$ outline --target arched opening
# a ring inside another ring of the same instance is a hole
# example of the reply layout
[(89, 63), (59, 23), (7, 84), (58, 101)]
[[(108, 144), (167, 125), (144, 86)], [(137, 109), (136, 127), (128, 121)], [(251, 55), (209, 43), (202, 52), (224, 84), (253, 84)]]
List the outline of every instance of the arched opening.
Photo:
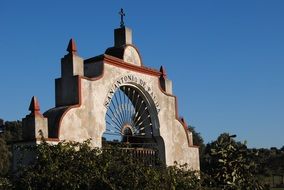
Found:
[(141, 151), (150, 152), (155, 151), (155, 155), (163, 162), (165, 161), (165, 156), (164, 143), (159, 133), (159, 127), (158, 114), (154, 103), (152, 99), (148, 93), (140, 86), (136, 84), (128, 83), (128, 84), (121, 86), (117, 89), (113, 95), (107, 110), (105, 118), (106, 124), (106, 130), (103, 135), (103, 144), (125, 144), (129, 147), (134, 149), (132, 150), (138, 149)]

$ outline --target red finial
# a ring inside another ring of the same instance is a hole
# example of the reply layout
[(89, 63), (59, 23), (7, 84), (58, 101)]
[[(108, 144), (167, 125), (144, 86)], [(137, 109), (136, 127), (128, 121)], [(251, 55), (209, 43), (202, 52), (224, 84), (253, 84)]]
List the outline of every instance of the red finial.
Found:
[(180, 121), (182, 122), (184, 126), (187, 126), (187, 124), (184, 118), (185, 117), (180, 117)]
[(73, 39), (74, 38), (71, 38), (68, 45), (67, 50), (70, 54), (76, 54), (77, 52), (77, 50), (75, 42)]
[(31, 111), (31, 113), (36, 113), (40, 111), (40, 108), (39, 103), (36, 97), (34, 95), (31, 100), (30, 106), (29, 107), (29, 111)]
[(162, 74), (165, 78), (166, 74), (166, 71), (162, 65), (160, 68), (161, 75)]

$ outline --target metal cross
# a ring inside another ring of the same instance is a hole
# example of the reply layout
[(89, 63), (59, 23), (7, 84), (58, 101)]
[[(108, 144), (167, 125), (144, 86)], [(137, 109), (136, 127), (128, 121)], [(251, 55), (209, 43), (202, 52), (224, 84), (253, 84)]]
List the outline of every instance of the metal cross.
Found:
[(121, 9), (119, 13), (119, 14), (121, 17), (120, 26), (121, 28), (124, 27), (124, 22), (123, 18), (125, 15), (125, 14), (122, 8)]

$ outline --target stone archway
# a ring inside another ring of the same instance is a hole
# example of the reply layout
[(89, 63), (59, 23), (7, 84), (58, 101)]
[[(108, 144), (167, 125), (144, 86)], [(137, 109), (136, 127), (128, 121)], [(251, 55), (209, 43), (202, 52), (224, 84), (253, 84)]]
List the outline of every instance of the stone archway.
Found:
[(130, 82), (117, 87), (110, 100), (108, 104), (105, 118), (106, 124), (106, 129), (103, 135), (104, 141), (109, 142), (113, 141), (120, 143), (126, 143), (132, 147), (139, 148), (146, 148), (147, 150), (152, 149), (157, 151), (159, 159), (163, 162), (165, 161), (165, 150), (163, 138), (160, 135), (159, 128), (160, 128), (159, 124), (158, 113), (154, 102), (148, 92), (140, 85)]
[[(102, 133), (112, 130), (119, 135), (120, 142), (140, 143), (140, 147), (147, 146), (147, 143), (155, 145), (159, 151), (159, 158), (167, 165), (173, 165), (177, 162), (181, 164), (188, 163), (191, 168), (195, 170), (199, 170), (199, 156), (198, 147), (193, 145), (192, 133), (188, 129), (185, 120), (179, 117), (177, 106), (177, 98), (173, 95), (172, 88), (172, 82), (167, 76), (163, 66), (160, 71), (144, 66), (139, 51), (132, 43), (132, 34), (131, 29), (124, 27), (114, 30), (114, 46), (107, 49), (104, 54), (86, 59), (81, 58), (78, 54), (74, 40), (71, 39), (67, 48), (68, 53), (61, 60), (61, 77), (55, 80), (55, 107), (48, 110), (42, 115), (39, 110), (38, 102), (32, 100), (30, 108), (31, 113), (23, 119), (25, 139), (33, 142), (38, 143), (40, 137), (38, 133), (39, 130), (43, 131), (43, 136), (53, 143), (61, 141), (76, 141), (81, 142), (87, 139), (91, 139), (92, 146), (102, 148)], [(124, 95), (125, 101), (115, 101), (114, 93), (118, 93), (117, 99)], [(113, 96), (114, 106), (111, 107)], [(109, 116), (105, 116), (107, 112)]]

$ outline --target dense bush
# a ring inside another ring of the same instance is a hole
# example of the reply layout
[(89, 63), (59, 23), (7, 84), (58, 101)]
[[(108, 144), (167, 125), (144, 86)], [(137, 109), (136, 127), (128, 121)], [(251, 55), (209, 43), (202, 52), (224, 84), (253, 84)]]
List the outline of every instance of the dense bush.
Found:
[(8, 174), (11, 165), (12, 151), (11, 142), (21, 140), (22, 132), (22, 126), (20, 121), (13, 121), (9, 122), (9, 121), (4, 122), (4, 120), (0, 119), (0, 126), (3, 131), (0, 134), (0, 178), (0, 186), (3, 181)]
[(217, 140), (205, 146), (201, 135), (195, 131), (194, 127), (189, 128), (193, 133), (196, 145), (200, 146), (201, 170), (200, 181), (195, 172), (186, 170), (186, 165), (182, 166), (177, 165), (172, 167), (156, 166), (148, 166), (144, 164), (143, 160), (136, 160), (118, 147), (112, 147), (106, 151), (90, 148), (89, 140), (83, 143), (67, 142), (62, 142), (57, 145), (52, 146), (44, 142), (37, 147), (31, 148), (34, 152), (35, 158), (33, 163), (19, 168), (17, 174), (9, 172), (9, 168), (11, 156), (11, 142), (20, 140), (22, 131), (21, 122), (17, 121), (5, 122), (3, 126), (4, 132), (0, 134), (0, 189), (204, 189), (208, 190), (229, 189), (262, 189), (262, 187), (257, 179), (264, 181), (272, 175), (278, 174), (283, 174), (284, 169), (284, 147), (281, 149), (274, 148), (268, 149), (248, 149), (244, 143), (237, 142), (227, 134), (220, 135)]
[(203, 159), (202, 170), (204, 174), (203, 177), (203, 182), (204, 186), (209, 187), (218, 187), (224, 189), (242, 190), (243, 189), (250, 190), (254, 190), (263, 189), (261, 184), (256, 177), (257, 170), (257, 166), (254, 161), (258, 155), (257, 153), (252, 151), (247, 148), (245, 144), (240, 142), (236, 142), (229, 134), (224, 133), (219, 136), (217, 140), (207, 145)]
[(140, 159), (136, 159), (119, 147), (110, 146), (103, 149), (91, 149), (89, 140), (83, 143), (71, 142), (61, 142), (57, 145), (51, 145), (45, 142), (35, 147), (28, 148), (28, 151), (34, 151), (36, 156), (33, 163), (20, 168), (13, 183), (17, 189), (44, 189), (104, 189), (108, 190), (121, 189), (160, 189), (164, 190), (181, 189), (197, 189), (215, 190), (222, 189), (231, 190), (254, 189), (263, 189), (255, 176), (256, 165), (253, 161), (257, 153), (248, 150), (245, 144), (235, 141), (227, 134), (222, 134), (217, 140), (207, 145), (205, 152), (204, 163), (202, 167), (201, 181), (197, 172), (187, 170), (187, 165), (178, 165), (167, 167), (162, 165), (152, 166), (147, 165)]
[(32, 149), (36, 155), (34, 164), (24, 166), (18, 170), (17, 177), (14, 183), (17, 189), (72, 189), (148, 189), (199, 189), (199, 182), (198, 175), (194, 172), (185, 169), (187, 165), (181, 166), (174, 166), (170, 167), (158, 166), (147, 166), (140, 160), (135, 159), (130, 155), (123, 151), (118, 147), (113, 147), (106, 150), (96, 149), (91, 149), (89, 145), (89, 140), (83, 143), (67, 142), (62, 142), (57, 145), (50, 145), (45, 142)]
[(10, 160), (11, 154), (9, 150), (5, 140), (0, 137), (0, 177), (3, 176), (4, 176), (8, 173), (10, 164)]
[(9, 190), (13, 188), (13, 187), (9, 179), (5, 177), (0, 177), (0, 189), (3, 190)]

